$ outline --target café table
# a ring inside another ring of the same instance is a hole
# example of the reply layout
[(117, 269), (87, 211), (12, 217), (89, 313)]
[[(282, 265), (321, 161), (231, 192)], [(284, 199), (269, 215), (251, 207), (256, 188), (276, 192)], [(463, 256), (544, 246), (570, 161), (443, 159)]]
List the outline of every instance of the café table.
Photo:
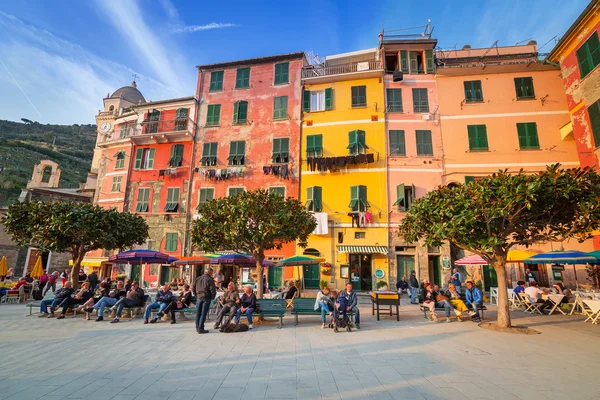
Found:
[(557, 310), (564, 315), (566, 315), (566, 313), (559, 307), (560, 303), (564, 298), (565, 296), (561, 294), (549, 294), (548, 296), (548, 300), (553, 303), (553, 307), (548, 314), (548, 315), (552, 315), (555, 310)]
[(585, 299), (584, 298), (583, 303), (589, 307), (591, 311), (587, 318), (584, 322), (586, 322), (590, 320), (592, 324), (598, 324), (598, 321), (600, 317), (600, 300), (589, 300)]

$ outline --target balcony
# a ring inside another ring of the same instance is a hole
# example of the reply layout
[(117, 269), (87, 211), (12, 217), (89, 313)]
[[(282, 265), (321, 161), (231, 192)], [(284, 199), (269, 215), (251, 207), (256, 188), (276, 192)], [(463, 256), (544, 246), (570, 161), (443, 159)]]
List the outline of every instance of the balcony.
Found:
[(194, 137), (194, 122), (189, 118), (181, 118), (170, 120), (148, 120), (141, 123), (121, 124), (116, 125), (114, 129), (101, 139), (98, 144), (99, 147), (108, 147), (119, 144), (130, 143), (137, 145), (142, 145), (164, 143), (187, 141), (192, 141)]
[(303, 68), (302, 73), (302, 80), (312, 83), (327, 82), (349, 79), (349, 76), (362, 78), (377, 77), (382, 75), (382, 69), (378, 61), (368, 61), (331, 65), (324, 64), (316, 65), (310, 65)]

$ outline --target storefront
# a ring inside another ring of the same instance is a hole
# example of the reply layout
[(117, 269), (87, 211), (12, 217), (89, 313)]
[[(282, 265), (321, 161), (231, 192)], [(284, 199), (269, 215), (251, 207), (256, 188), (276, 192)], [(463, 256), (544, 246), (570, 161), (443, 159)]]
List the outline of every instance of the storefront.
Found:
[[(384, 246), (337, 245), (338, 254), (345, 255), (347, 262), (340, 265), (340, 271), (339, 278), (351, 282), (354, 291), (370, 291), (375, 289), (378, 281), (385, 281), (389, 286), (389, 274), (387, 262), (388, 248)], [(346, 277), (346, 270), (348, 275)]]

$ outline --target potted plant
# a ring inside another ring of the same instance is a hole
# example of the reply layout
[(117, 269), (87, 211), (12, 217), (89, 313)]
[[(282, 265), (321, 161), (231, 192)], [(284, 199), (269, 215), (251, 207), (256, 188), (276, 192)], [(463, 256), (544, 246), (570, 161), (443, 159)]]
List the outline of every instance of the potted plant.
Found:
[(376, 284), (376, 289), (379, 290), (387, 290), (388, 288), (388, 283), (385, 281), (378, 281)]
[(327, 276), (331, 276), (332, 272), (332, 268), (330, 263), (325, 263), (321, 264), (321, 274)]
[(328, 287), (328, 283), (327, 280), (320, 280), (320, 287), (322, 288), (326, 288)]

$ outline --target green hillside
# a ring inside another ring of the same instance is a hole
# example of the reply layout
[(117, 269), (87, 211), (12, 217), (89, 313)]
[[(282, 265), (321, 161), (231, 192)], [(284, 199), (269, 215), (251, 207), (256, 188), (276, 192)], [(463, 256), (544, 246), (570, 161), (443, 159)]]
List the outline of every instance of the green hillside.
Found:
[(42, 124), (27, 120), (23, 122), (16, 122), (0, 120), (0, 206), (5, 206), (17, 200), (22, 188), (26, 186), (27, 180), (31, 179), (34, 165), (42, 159), (49, 159), (58, 163), (62, 171), (59, 187), (78, 187), (79, 183), (85, 181), (91, 165), (96, 136), (96, 125), (60, 125)]

